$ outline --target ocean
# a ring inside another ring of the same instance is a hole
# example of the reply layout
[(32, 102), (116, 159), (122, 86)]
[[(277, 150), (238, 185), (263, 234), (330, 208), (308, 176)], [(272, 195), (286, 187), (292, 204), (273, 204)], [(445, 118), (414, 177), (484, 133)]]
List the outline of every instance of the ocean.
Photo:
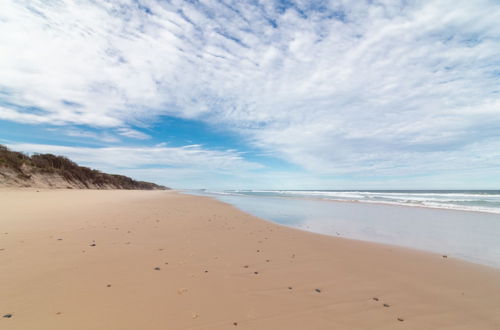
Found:
[(229, 190), (222, 191), (210, 190), (190, 190), (185, 192), (191, 194), (209, 196), (230, 204), (246, 212), (275, 223), (322, 234), (407, 247), (433, 252), (477, 263), (500, 268), (500, 191), (458, 190), (365, 190)]
[(500, 190), (368, 190), (364, 191), (360, 190), (227, 190), (225, 191), (205, 191), (212, 194), (260, 196), (273, 197), (318, 199), (336, 201), (362, 202), (365, 203), (379, 203), (395, 205), (413, 206), (471, 211), (494, 213), (500, 214)]

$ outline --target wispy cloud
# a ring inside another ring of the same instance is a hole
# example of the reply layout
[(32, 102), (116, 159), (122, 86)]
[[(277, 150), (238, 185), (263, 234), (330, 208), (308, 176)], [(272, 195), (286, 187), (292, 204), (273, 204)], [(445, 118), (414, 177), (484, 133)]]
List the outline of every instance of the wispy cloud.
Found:
[(126, 128), (122, 127), (124, 128), (118, 128), (117, 131), (118, 134), (123, 136), (135, 139), (144, 140), (149, 139), (152, 137), (150, 136), (137, 130), (135, 130), (130, 128)]
[(496, 149), (500, 129), (500, 4), (495, 1), (311, 1), (134, 1), (113, 2), (56, 2), (6, 1), (0, 13), (0, 119), (29, 123), (74, 124), (113, 128), (120, 135), (147, 140), (147, 135), (131, 128), (137, 122), (147, 123), (163, 115), (200, 120), (237, 132), (250, 144), (318, 174), (345, 174), (430, 173), (435, 169), (463, 170), (470, 166), (487, 166), (493, 174), (500, 161), (500, 148)]
[(32, 153), (51, 153), (66, 156), (80, 164), (102, 168), (126, 168), (163, 167), (175, 167), (197, 169), (231, 171), (242, 171), (253, 170), (263, 168), (260, 164), (254, 163), (247, 161), (237, 151), (223, 151), (206, 149), (198, 145), (192, 145), (180, 147), (169, 147), (162, 144), (152, 147), (105, 147), (99, 148), (77, 147), (37, 144), (15, 143), (6, 145), (14, 150)]

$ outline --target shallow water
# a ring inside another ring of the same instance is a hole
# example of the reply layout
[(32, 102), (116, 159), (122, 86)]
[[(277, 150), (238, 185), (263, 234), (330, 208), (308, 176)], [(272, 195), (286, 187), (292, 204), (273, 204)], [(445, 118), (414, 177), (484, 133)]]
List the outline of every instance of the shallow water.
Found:
[(225, 194), (214, 194), (209, 192), (191, 191), (189, 193), (211, 196), (235, 206), (244, 211), (264, 219), (288, 226), (313, 232), (362, 240), (396, 245), (430, 251), (478, 263), (500, 268), (500, 216), (496, 214), (416, 207), (411, 207), (371, 203), (347, 202), (293, 198)]

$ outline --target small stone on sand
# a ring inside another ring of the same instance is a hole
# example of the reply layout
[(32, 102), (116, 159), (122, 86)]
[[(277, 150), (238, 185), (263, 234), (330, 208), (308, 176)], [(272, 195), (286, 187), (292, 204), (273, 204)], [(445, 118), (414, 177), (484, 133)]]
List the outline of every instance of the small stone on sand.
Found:
[(239, 324), (237, 322), (233, 322), (233, 325), (236, 326)]
[(385, 307), (390, 307), (390, 305), (385, 303), (382, 305)]
[(292, 287), (290, 286), (287, 288), (290, 290), (292, 290)]
[(155, 267), (154, 270), (158, 270), (157, 271), (161, 270), (160, 267)]
[(245, 268), (246, 268), (250, 267), (247, 265), (242, 266)]
[(321, 290), (317, 288), (314, 290), (318, 293), (321, 293)]
[(375, 297), (371, 298), (375, 301), (379, 301), (379, 298)]
[(444, 258), (448, 258), (448, 256), (446, 255), (441, 256)]
[(97, 244), (93, 243), (89, 246), (91, 247), (95, 247), (96, 245)]
[(4, 314), (3, 317), (6, 318), (11, 318), (12, 316), (12, 314)]
[(111, 287), (111, 284), (108, 284), (107, 287)]
[(402, 322), (405, 320), (402, 318), (397, 318), (398, 321)]

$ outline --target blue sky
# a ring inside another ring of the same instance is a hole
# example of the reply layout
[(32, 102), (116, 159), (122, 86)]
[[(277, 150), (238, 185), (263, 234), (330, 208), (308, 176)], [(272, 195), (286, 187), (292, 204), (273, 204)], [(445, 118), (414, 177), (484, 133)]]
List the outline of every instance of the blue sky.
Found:
[(0, 142), (18, 151), (60, 153), (84, 165), (178, 188), (259, 189), (498, 189), (500, 185), (500, 3), (496, 1), (257, 1), (230, 1), (226, 0), (184, 1), (123, 0), (115, 1), (6, 1), (1, 4), (0, 20)]

